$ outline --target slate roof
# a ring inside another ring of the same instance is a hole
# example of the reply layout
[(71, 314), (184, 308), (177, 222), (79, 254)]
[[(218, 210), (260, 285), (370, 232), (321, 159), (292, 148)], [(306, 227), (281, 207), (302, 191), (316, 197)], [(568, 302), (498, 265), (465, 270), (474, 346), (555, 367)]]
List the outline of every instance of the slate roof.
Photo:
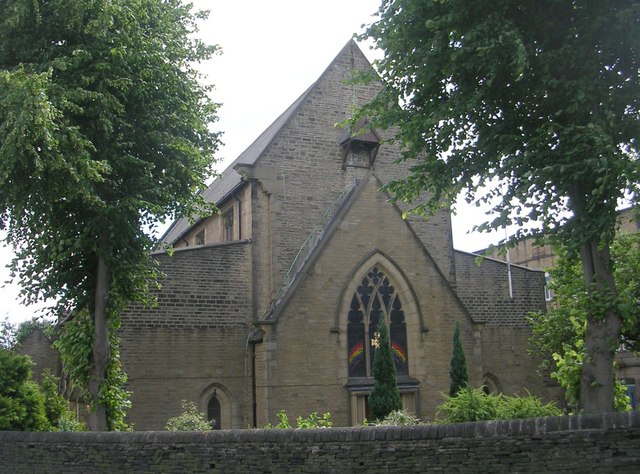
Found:
[[(253, 165), (277, 136), (289, 119), (294, 116), (298, 108), (305, 100), (316, 83), (314, 83), (288, 108), (243, 152), (217, 177), (203, 193), (205, 200), (209, 202), (221, 203), (243, 184), (242, 176), (235, 170), (236, 165), (246, 164)], [(160, 242), (172, 244), (189, 230), (192, 225), (187, 217), (182, 217), (174, 222), (162, 237)]]

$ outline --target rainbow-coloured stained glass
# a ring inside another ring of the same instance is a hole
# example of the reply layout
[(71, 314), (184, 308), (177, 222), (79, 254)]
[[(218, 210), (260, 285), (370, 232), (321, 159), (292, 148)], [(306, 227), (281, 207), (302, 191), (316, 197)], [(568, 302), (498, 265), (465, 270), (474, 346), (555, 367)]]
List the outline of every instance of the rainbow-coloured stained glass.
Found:
[(408, 375), (408, 366), (406, 325), (401, 303), (397, 292), (386, 274), (375, 265), (365, 276), (356, 290), (353, 296), (348, 317), (347, 331), (348, 347), (348, 361), (349, 377), (366, 377), (371, 376), (372, 361), (375, 350), (371, 343), (377, 328), (380, 317), (384, 317), (385, 321), (388, 326), (396, 370), (398, 375)]

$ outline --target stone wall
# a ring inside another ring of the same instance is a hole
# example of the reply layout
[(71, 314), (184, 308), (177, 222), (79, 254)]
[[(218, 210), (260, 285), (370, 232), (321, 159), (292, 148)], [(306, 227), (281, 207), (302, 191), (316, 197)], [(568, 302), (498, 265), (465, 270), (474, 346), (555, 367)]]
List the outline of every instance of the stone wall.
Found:
[(151, 308), (133, 306), (121, 316), (122, 326), (119, 332), (121, 340), (121, 359), (128, 376), (127, 388), (132, 391), (132, 407), (128, 419), (139, 430), (162, 429), (169, 418), (181, 414), (181, 400), (193, 401), (201, 411), (206, 412), (208, 402), (214, 393), (221, 405), (221, 426), (226, 429), (247, 427), (243, 407), (245, 396), (245, 347), (252, 317), (251, 292), (251, 244), (247, 241), (236, 241), (222, 244), (199, 246), (176, 250), (174, 255), (160, 254), (154, 256), (160, 263), (165, 276), (161, 281), (162, 289), (158, 294), (158, 306)]
[(527, 316), (530, 311), (545, 311), (544, 288), (544, 272), (537, 270), (533, 270), (515, 265), (510, 265), (513, 298), (510, 297), (509, 290), (508, 267), (506, 263), (489, 258), (484, 258), (479, 266), (476, 260), (478, 255), (457, 251), (455, 252), (456, 264), (457, 288), (458, 294), (465, 305), (473, 316), (476, 322), (482, 322), (489, 326), (518, 327), (528, 327)]
[[(449, 386), (449, 367), (452, 350), (451, 344), (455, 321), (461, 321), (471, 380), (475, 386), (482, 384), (482, 370), (479, 345), (473, 337), (473, 324), (444, 275), (398, 212), (378, 190), (379, 182), (373, 178), (362, 184), (346, 208), (342, 210), (323, 241), (316, 258), (310, 260), (287, 302), (274, 317), (273, 328), (264, 334), (268, 375), (259, 376), (258, 389), (268, 391), (267, 408), (268, 419), (258, 417), (257, 426), (277, 422), (275, 413), (284, 408), (292, 417), (303, 416), (314, 410), (330, 411), (336, 426), (353, 426), (361, 421), (357, 408), (361, 388), (351, 388), (347, 360), (347, 315), (355, 292), (365, 274), (376, 264), (389, 277), (398, 293), (406, 323), (409, 375), (415, 383), (413, 400), (407, 408), (423, 419), (433, 419), (436, 410)], [(377, 222), (378, 232), (370, 232), (371, 222)]]
[(523, 472), (628, 473), (637, 472), (640, 464), (640, 413), (631, 413), (458, 424), (405, 427), (371, 427), (304, 430), (234, 430), (202, 433), (152, 432), (108, 433), (34, 433), (0, 432), (0, 472), (23, 473), (136, 472), (245, 473), (311, 472), (336, 473), (364, 472), (369, 473), (445, 472), (466, 473), (488, 472), (499, 473)]
[(58, 353), (52, 346), (52, 341), (47, 338), (40, 328), (34, 328), (27, 336), (24, 341), (15, 348), (16, 353), (29, 356), (33, 362), (32, 372), (33, 378), (37, 383), (41, 383), (43, 378), (43, 372), (48, 369), (56, 376), (62, 377), (62, 364)]

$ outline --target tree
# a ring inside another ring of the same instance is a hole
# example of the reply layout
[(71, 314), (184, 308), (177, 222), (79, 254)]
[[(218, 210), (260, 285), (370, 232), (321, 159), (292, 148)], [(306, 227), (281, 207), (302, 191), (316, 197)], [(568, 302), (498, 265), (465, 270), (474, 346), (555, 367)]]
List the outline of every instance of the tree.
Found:
[(209, 58), (217, 49), (195, 40), (196, 22), (207, 15), (195, 14), (178, 0), (0, 0), (0, 161), (0, 227), (8, 229), (7, 240), (17, 248), (12, 270), (20, 277), (25, 302), (56, 298), (58, 314), (71, 319), (86, 310), (90, 314), (93, 330), (90, 374), (86, 377), (93, 408), (91, 428), (98, 431), (110, 427), (105, 401), (113, 392), (106, 386), (119, 383), (106, 377), (110, 361), (109, 327), (117, 327), (118, 315), (130, 301), (149, 302), (148, 288), (157, 275), (157, 265), (149, 255), (155, 241), (145, 230), (154, 227), (159, 219), (208, 211), (199, 192), (204, 186), (219, 139), (209, 127), (216, 119), (216, 106), (209, 97), (210, 87), (202, 85), (192, 63)]
[[(554, 268), (549, 270), (551, 278), (550, 287), (554, 295), (553, 305), (545, 312), (531, 314), (530, 319), (533, 332), (530, 341), (533, 353), (540, 356), (542, 369), (551, 373), (565, 390), (565, 398), (569, 405), (575, 408), (580, 405), (580, 370), (584, 356), (584, 342), (588, 305), (592, 304), (582, 282), (580, 261), (576, 258), (571, 258), (561, 249), (556, 249), (558, 256), (554, 263)], [(628, 349), (636, 352), (640, 351), (640, 321), (638, 317), (638, 305), (640, 301), (640, 234), (618, 235), (612, 245), (611, 249), (615, 283), (619, 294), (617, 302), (622, 321), (620, 342)], [(614, 375), (614, 407), (620, 411), (628, 410), (628, 399), (625, 394), (625, 387), (617, 381)]]
[(386, 325), (384, 319), (381, 315), (378, 319), (377, 331), (376, 336), (372, 343), (375, 348), (372, 371), (375, 382), (374, 387), (369, 398), (369, 404), (373, 420), (383, 420), (387, 415), (393, 411), (401, 410), (402, 404), (396, 381), (396, 371), (393, 359), (390, 342)]
[(0, 323), (0, 348), (8, 350), (12, 349), (15, 344), (16, 340), (16, 325), (10, 322), (8, 317), (4, 317), (6, 318)]
[(609, 249), (616, 226), (616, 205), (625, 195), (635, 202), (639, 179), (637, 138), (640, 134), (640, 27), (640, 4), (634, 0), (582, 2), (571, 0), (545, 0), (539, 1), (383, 0), (376, 21), (367, 27), (362, 39), (371, 39), (386, 55), (375, 63), (383, 84), (381, 92), (353, 120), (369, 115), (375, 127), (396, 127), (396, 141), (402, 146), (402, 160), (413, 160), (408, 178), (391, 183), (387, 188), (396, 198), (414, 203), (413, 211), (428, 214), (462, 196), (470, 203), (489, 205), (494, 217), (478, 227), (483, 231), (510, 225), (521, 226), (513, 239), (546, 235), (580, 256), (585, 287), (590, 295), (598, 295), (608, 304), (589, 307), (581, 381), (581, 401), (586, 412), (612, 411), (613, 389), (611, 371), (622, 319), (614, 303), (618, 295), (612, 275)]
[(468, 373), (466, 359), (460, 336), (460, 324), (456, 320), (453, 338), (453, 353), (450, 364), (450, 385), (449, 396), (455, 396), (459, 390), (468, 386)]
[(50, 428), (45, 411), (45, 400), (37, 385), (31, 379), (31, 360), (26, 356), (15, 354), (7, 350), (0, 348), (0, 430), (25, 431), (44, 431)]

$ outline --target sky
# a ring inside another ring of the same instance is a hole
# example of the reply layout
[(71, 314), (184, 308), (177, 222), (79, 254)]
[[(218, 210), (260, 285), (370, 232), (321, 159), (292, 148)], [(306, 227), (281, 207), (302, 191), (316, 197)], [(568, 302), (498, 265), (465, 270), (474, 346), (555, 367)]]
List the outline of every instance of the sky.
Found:
[[(210, 9), (210, 17), (201, 26), (200, 36), (206, 41), (220, 46), (223, 53), (200, 67), (207, 76), (206, 81), (215, 85), (213, 100), (222, 104), (215, 129), (223, 132), (222, 140), (224, 144), (217, 153), (216, 171), (221, 172), (267, 127), (316, 80), (354, 34), (362, 32), (361, 25), (373, 22), (381, 0), (325, 0), (321, 1), (297, 0), (192, 0), (196, 9)], [(503, 236), (471, 235), (467, 234), (473, 225), (483, 222), (483, 214), (472, 209), (461, 208), (458, 216), (453, 216), (454, 246), (460, 250), (471, 251), (485, 247)], [(0, 321), (6, 318), (15, 323), (42, 314), (37, 307), (26, 307), (18, 303), (19, 286), (4, 283), (0, 290)], [(0, 283), (9, 279), (9, 272), (4, 267), (11, 260), (12, 250), (0, 247)], [(381, 53), (369, 50), (369, 45), (360, 43), (361, 48), (371, 62)]]

